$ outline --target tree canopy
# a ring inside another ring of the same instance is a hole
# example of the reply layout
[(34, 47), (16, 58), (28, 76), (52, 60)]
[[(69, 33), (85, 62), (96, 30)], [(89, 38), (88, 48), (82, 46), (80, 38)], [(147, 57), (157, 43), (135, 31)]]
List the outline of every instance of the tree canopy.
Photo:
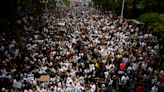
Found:
[[(164, 6), (164, 0), (125, 0), (124, 13), (124, 17), (127, 18), (138, 19), (143, 22), (145, 23), (147, 30), (149, 30), (153, 33), (157, 35), (160, 37), (164, 38)], [(122, 3), (122, 0), (91, 0), (93, 1), (95, 6), (100, 8), (104, 10), (111, 10), (113, 14), (120, 15)]]
[(160, 13), (156, 13), (150, 12), (152, 13), (146, 13), (140, 16), (139, 19), (140, 20), (144, 22), (147, 26), (148, 30), (151, 30), (153, 34), (154, 33), (156, 36), (157, 34), (159, 38), (160, 37), (164, 38), (164, 13), (158, 14)]

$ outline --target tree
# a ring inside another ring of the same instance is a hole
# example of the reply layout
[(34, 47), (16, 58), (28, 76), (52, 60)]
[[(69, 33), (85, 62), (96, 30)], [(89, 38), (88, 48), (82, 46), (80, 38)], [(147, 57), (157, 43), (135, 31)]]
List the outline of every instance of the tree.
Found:
[(164, 12), (164, 6), (163, 8), (164, 4), (164, 0), (139, 0), (137, 5), (135, 6), (144, 13), (145, 12), (157, 12), (161, 13)]
[(1, 11), (0, 16), (1, 18), (8, 17), (8, 18), (13, 16), (15, 14), (16, 10), (16, 3), (18, 3), (14, 0), (2, 0), (0, 4), (0, 13)]
[(147, 27), (147, 29), (151, 31), (152, 33), (156, 35), (160, 38), (164, 38), (164, 13), (158, 14), (160, 13), (156, 13), (152, 12), (150, 13), (146, 13), (140, 16), (139, 19), (141, 21), (145, 23)]
[(164, 1), (162, 0), (139, 0), (138, 4), (136, 6), (138, 9), (139, 10), (141, 11), (141, 16), (140, 14), (139, 20), (143, 21), (146, 25), (148, 30), (149, 30), (154, 34), (158, 36), (160, 38), (164, 38), (164, 10), (163, 12), (164, 8)]
[(104, 11), (108, 10), (112, 10), (113, 17), (116, 17), (116, 13), (117, 15), (119, 11), (120, 13), (121, 7), (121, 3), (122, 5), (121, 1), (123, 0), (92, 0), (95, 6), (99, 9), (106, 10)]
[[(122, 0), (92, 0), (94, 3), (94, 5), (99, 7), (100, 9), (100, 7), (104, 10), (112, 10), (112, 12), (113, 16), (120, 15), (121, 10), (122, 6)], [(126, 16), (127, 17), (133, 17), (134, 16), (135, 17), (136, 13), (135, 15), (136, 12), (134, 10), (135, 8), (136, 10), (136, 5), (138, 2), (137, 1), (139, 0), (125, 0), (125, 4), (124, 13)], [(132, 13), (133, 11), (134, 11), (134, 13)]]

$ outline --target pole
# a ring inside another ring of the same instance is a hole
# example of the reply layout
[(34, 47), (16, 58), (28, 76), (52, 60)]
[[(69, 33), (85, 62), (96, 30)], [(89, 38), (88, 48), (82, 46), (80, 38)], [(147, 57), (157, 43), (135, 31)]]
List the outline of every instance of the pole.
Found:
[(123, 17), (124, 7), (125, 0), (123, 0), (122, 5), (121, 14), (120, 18), (121, 17), (120, 23), (121, 22), (123, 21)]

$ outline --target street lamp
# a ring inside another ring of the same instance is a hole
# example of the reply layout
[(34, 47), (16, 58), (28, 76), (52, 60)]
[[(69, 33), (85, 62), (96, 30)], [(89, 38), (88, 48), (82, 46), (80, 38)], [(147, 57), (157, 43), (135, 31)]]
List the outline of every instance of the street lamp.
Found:
[(120, 21), (122, 24), (123, 18), (124, 6), (125, 0), (123, 0), (122, 3), (121, 15), (120, 18), (121, 18)]

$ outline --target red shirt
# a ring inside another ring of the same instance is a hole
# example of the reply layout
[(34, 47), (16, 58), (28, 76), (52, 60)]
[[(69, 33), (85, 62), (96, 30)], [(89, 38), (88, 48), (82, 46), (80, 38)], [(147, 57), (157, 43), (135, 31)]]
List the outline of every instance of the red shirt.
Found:
[(121, 71), (125, 70), (126, 64), (122, 63), (120, 65), (120, 69)]
[(164, 83), (164, 76), (160, 75), (159, 74), (160, 82), (163, 83)]
[(137, 90), (136, 92), (144, 92), (144, 86), (139, 86), (138, 85)]

